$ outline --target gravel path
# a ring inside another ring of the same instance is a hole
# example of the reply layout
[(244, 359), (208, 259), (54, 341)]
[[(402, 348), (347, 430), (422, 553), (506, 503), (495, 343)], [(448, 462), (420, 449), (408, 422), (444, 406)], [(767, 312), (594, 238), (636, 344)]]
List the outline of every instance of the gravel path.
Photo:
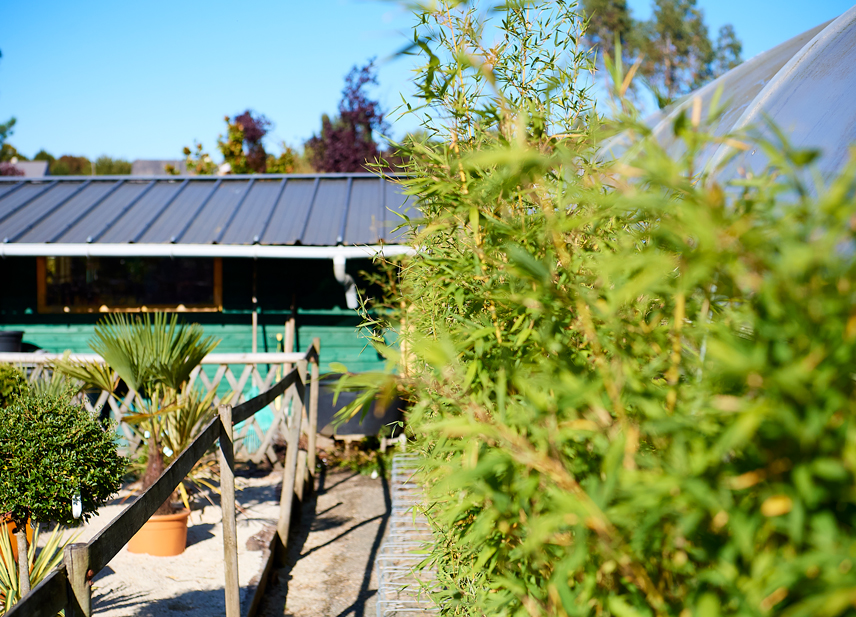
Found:
[(359, 617), (375, 615), (377, 584), (374, 561), (386, 529), (390, 502), (388, 482), (382, 477), (374, 479), (351, 472), (323, 472), (319, 473), (317, 493), (304, 506), (300, 526), (291, 533), (287, 565), (275, 573), (259, 611), (260, 617)]

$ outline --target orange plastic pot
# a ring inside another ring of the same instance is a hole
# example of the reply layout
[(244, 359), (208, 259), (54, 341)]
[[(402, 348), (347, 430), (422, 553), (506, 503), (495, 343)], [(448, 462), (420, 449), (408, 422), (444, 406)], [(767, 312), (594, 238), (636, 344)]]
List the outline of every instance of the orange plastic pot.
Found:
[[(5, 529), (9, 536), (11, 543), (12, 553), (17, 560), (17, 540), (15, 535), (17, 528), (14, 522), (4, 519), (1, 522), (5, 525)], [(28, 524), (26, 527), (26, 533), (28, 542), (32, 544), (33, 530), (32, 526)]]
[(157, 556), (175, 556), (183, 553), (186, 547), (187, 535), (187, 521), (191, 511), (185, 508), (176, 513), (167, 515), (153, 515), (129, 542), (128, 547), (129, 552), (147, 554)]

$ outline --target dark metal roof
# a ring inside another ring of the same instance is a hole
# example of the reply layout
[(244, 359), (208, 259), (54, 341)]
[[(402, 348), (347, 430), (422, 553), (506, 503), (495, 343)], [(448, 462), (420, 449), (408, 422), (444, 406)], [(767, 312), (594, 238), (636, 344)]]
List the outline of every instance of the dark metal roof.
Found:
[(0, 178), (0, 239), (5, 243), (103, 243), (265, 245), (294, 245), (319, 246), (396, 244), (401, 234), (392, 232), (402, 220), (395, 214), (407, 211), (409, 203), (397, 184), (370, 174), (325, 174), (321, 175), (197, 176), (160, 176), (156, 177), (120, 176), (21, 178)]

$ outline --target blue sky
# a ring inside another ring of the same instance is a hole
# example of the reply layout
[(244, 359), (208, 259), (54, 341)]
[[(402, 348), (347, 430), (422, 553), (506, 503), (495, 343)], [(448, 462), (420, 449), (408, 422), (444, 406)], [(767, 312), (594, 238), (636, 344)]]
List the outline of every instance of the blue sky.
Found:
[[(210, 152), (215, 149), (217, 135), (224, 130), (223, 117), (249, 108), (265, 114), (276, 125), (267, 143), (272, 150), (282, 139), (297, 147), (319, 129), (321, 113), (335, 113), (346, 72), (376, 55), (381, 61), (406, 44), (413, 18), (396, 3), (362, 0), (316, 0), (312, 2), (248, 0), (242, 3), (213, 0), (122, 2), (97, 0), (25, 2), (0, 1), (0, 122), (13, 115), (19, 120), (10, 142), (29, 157), (42, 147), (54, 154), (107, 155), (125, 158), (181, 158), (181, 148), (199, 139)], [(732, 23), (743, 43), (746, 59), (847, 10), (854, 0), (699, 0), (712, 36), (724, 23)], [(401, 59), (380, 64), (377, 96), (389, 112), (400, 104), (400, 93), (409, 94), (410, 60)], [(644, 19), (650, 12), (650, 0), (629, 0), (635, 16)], [(416, 126), (413, 120), (394, 122), (392, 133), (396, 138)]]

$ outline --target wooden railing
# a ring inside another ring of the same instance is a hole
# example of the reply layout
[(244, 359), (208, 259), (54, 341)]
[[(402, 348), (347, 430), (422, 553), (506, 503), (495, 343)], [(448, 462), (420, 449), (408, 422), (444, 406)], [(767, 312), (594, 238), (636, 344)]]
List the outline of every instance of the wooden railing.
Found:
[[(307, 481), (311, 482), (315, 467), (318, 399), (318, 342), (317, 338), (305, 354), (284, 354), (297, 364), (284, 378), (259, 395), (234, 407), (227, 404), (219, 405), (219, 414), (208, 423), (185, 450), (169, 466), (159, 480), (88, 543), (67, 545), (63, 563), (43, 580), (7, 613), (7, 617), (52, 617), (65, 608), (66, 617), (91, 616), (91, 581), (129, 541), (173, 492), (194, 466), (219, 439), (222, 520), (223, 524), (226, 610), (227, 617), (240, 617), (240, 610), (236, 527), (234, 425), (249, 419), (279, 397), (287, 394), (298, 403), (287, 421), (287, 447), (276, 537), (280, 549), (273, 554), (284, 555), (290, 528), (294, 497), (302, 498)], [(299, 440), (302, 430), (307, 434), (307, 450), (299, 450)], [(310, 393), (306, 396), (307, 372), (311, 367)]]
[[(190, 375), (188, 387), (199, 389), (205, 395), (212, 394), (215, 407), (226, 397), (233, 406), (246, 402), (246, 389), (254, 387), (260, 392), (268, 390), (274, 382), (289, 372), (297, 362), (304, 358), (304, 353), (210, 353)], [(252, 416), (241, 428), (235, 440), (235, 451), (238, 458), (260, 463), (266, 457), (274, 463), (273, 438), (282, 430), (282, 419), (293, 402), (290, 390), (270, 403), (274, 408), (274, 422), (265, 429)], [(124, 417), (146, 407), (139, 394), (131, 390), (122, 396), (104, 389), (93, 402), (88, 396), (81, 396), (81, 401), (89, 411), (95, 413), (106, 406), (111, 417), (116, 420), (126, 444), (126, 454), (134, 455), (143, 442), (139, 433), (131, 426), (123, 422)], [(51, 379), (54, 362), (65, 359), (72, 362), (86, 362), (105, 363), (102, 357), (93, 353), (64, 354), (44, 353), (10, 353), (0, 353), (0, 363), (13, 364), (28, 368), (28, 379), (32, 382), (41, 379)], [(217, 366), (216, 370), (209, 376), (204, 369), (209, 366)], [(225, 385), (228, 390), (224, 396), (217, 395)], [(261, 366), (268, 366), (267, 375), (262, 375)], [(242, 367), (237, 373), (232, 370), (236, 365)]]

